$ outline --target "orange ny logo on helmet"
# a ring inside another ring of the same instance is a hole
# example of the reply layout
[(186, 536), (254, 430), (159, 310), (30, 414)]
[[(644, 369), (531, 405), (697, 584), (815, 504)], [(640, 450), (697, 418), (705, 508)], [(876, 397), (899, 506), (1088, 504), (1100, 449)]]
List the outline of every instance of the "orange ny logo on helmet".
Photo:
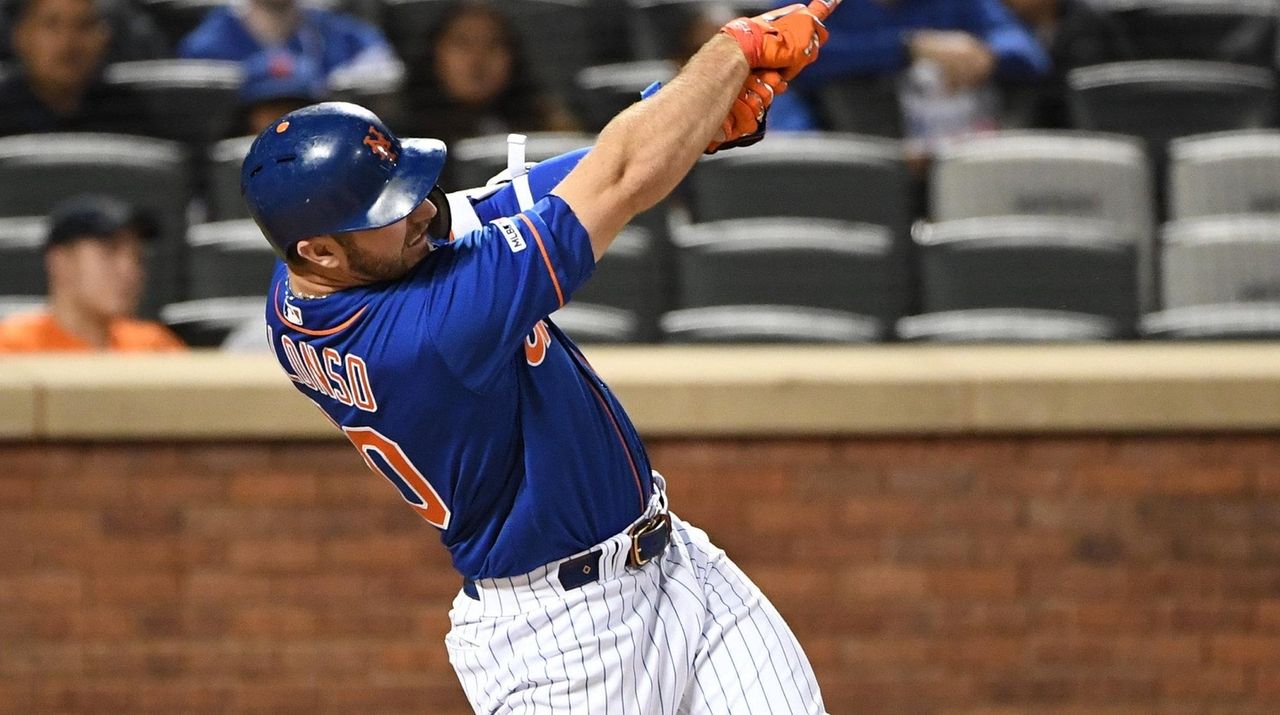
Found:
[(368, 130), (368, 135), (363, 140), (363, 144), (369, 147), (373, 153), (383, 159), (395, 162), (398, 157), (397, 153), (393, 150), (391, 142), (379, 131), (375, 127), (371, 125)]

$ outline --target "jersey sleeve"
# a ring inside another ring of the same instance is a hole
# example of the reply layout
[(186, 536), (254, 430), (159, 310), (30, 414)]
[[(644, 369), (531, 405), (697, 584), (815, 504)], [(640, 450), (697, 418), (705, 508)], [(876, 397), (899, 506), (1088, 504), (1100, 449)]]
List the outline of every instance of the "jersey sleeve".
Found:
[(590, 277), (595, 264), (590, 238), (569, 205), (553, 194), (540, 200), (529, 210), (489, 222), (481, 229), (459, 238), (443, 250), (434, 269), (419, 278), (429, 283), (430, 299), (424, 314), (430, 339), (453, 373), (472, 389), (484, 391), (539, 321), (565, 304), (576, 289)]
[[(527, 175), (530, 193), (535, 202), (549, 195), (578, 164), (590, 149), (584, 148), (563, 154), (540, 162), (529, 169)], [(508, 182), (495, 192), (474, 203), (474, 210), (482, 222), (487, 222), (503, 216), (509, 216), (521, 210), (518, 197), (513, 184)]]

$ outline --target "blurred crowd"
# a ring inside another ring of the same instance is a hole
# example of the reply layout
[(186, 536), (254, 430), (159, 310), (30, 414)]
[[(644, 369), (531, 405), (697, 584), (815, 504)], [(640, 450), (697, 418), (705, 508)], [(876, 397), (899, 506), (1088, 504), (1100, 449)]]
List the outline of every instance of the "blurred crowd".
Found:
[(221, 129), (224, 136), (255, 133), (282, 112), (333, 96), (332, 87), (368, 85), (392, 88), (395, 118), (420, 118), (400, 130), (407, 134), (428, 133), (450, 139), (497, 130), (518, 129), (531, 131), (577, 127), (574, 117), (532, 77), (517, 32), (497, 4), (458, 2), (439, 8), (439, 21), (424, 29), (422, 36), (395, 49), (377, 24), (349, 12), (305, 5), (296, 0), (239, 0), (226, 4), (202, 4), (207, 11), (188, 32), (163, 32), (164, 3), (127, 0), (9, 0), (1, 25), (4, 37), (0, 44), (0, 135), (64, 131), (96, 131), (146, 135), (158, 132), (158, 118), (127, 84), (110, 82), (108, 68), (113, 63), (177, 58), (237, 62), (241, 67), (237, 117)]
[[(727, 20), (759, 3), (685, 2), (632, 3), (657, 10), (663, 26), (643, 28), (659, 37), (636, 37), (635, 9), (622, 0), (595, 0), (587, 5), (587, 38), (569, 30), (531, 43), (520, 27), (519, 0), (492, 2), (473, 0), (310, 5), (300, 0), (248, 0), (181, 4), (175, 0), (7, 0), (1, 29), (0, 135), (58, 131), (104, 131), (148, 135), (160, 121), (126, 84), (110, 82), (105, 70), (112, 63), (172, 58), (232, 61), (242, 66), (238, 116), (223, 129), (224, 136), (253, 133), (280, 112), (339, 94), (334, 89), (369, 85), (391, 88), (381, 106), (403, 134), (436, 136), (447, 141), (496, 132), (598, 129), (600, 121), (551, 66), (539, 66), (545, 55), (563, 55), (559, 43), (590, 42), (574, 54), (596, 64), (659, 59), (679, 65)], [(1135, 57), (1133, 44), (1120, 24), (1084, 0), (849, 0), (830, 21), (831, 39), (820, 60), (773, 110), (773, 130), (845, 129), (817, 99), (825, 87), (855, 80), (891, 84), (902, 113), (902, 130), (920, 156), (951, 135), (1008, 125), (1054, 127), (1071, 125), (1063, 98), (1064, 76), (1072, 68)], [(875, 133), (895, 132), (889, 121)]]
[[(327, 99), (349, 99), (371, 105), (402, 135), (439, 137), (452, 145), (468, 138), (513, 132), (595, 131), (651, 81), (667, 79), (724, 21), (765, 4), (658, 0), (579, 0), (548, 11), (538, 0), (325, 0), (314, 4), (301, 0), (7, 0), (0, 21), (0, 136), (69, 132), (97, 132), (187, 140), (198, 158), (218, 139), (255, 134), (293, 108)], [(769, 132), (838, 131), (901, 139), (906, 158), (918, 181), (916, 215), (927, 215), (925, 182), (932, 157), (957, 139), (1001, 129), (1060, 129), (1080, 126), (1068, 100), (1068, 73), (1082, 67), (1154, 57), (1216, 60), (1275, 70), (1275, 17), (1216, 33), (1211, 44), (1163, 37), (1130, 11), (1137, 5), (1096, 0), (847, 0), (828, 23), (832, 36), (820, 59), (777, 100), (769, 115)], [(49, 314), (85, 346), (116, 346), (102, 326), (69, 317), (65, 287), (79, 242), (67, 240), (65, 224), (54, 220), (45, 242)], [(194, 113), (146, 98), (134, 68), (164, 65), (163, 60), (207, 60), (182, 81), (225, 90), (216, 101)], [(125, 253), (133, 254), (146, 234), (121, 217), (131, 208), (98, 203), (79, 209), (86, 250), (116, 249), (120, 230), (133, 236)], [(0, 350), (16, 345), (11, 324), (0, 330)], [(115, 307), (105, 313), (123, 320), (129, 311)], [(566, 22), (565, 5), (578, 11)]]

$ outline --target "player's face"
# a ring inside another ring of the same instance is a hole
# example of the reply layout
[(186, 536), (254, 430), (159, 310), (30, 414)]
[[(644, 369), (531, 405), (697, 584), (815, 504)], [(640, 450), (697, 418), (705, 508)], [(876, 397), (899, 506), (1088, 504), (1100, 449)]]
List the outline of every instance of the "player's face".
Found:
[(13, 36), (14, 48), (30, 75), (37, 84), (64, 89), (79, 89), (88, 83), (102, 61), (110, 35), (106, 25), (99, 16), (94, 3), (88, 0), (36, 0), (16, 27)]
[(345, 267), (351, 278), (361, 283), (367, 283), (397, 279), (403, 276), (430, 252), (431, 246), (427, 236), (427, 227), (438, 212), (432, 201), (425, 200), (404, 219), (382, 228), (348, 233), (338, 236), (338, 242), (345, 256)]
[(144, 285), (145, 276), (142, 241), (136, 233), (130, 230), (121, 230), (109, 238), (87, 238), (50, 249), (51, 284), (59, 300), (64, 299), (82, 311), (102, 320), (129, 317), (135, 313)]
[(513, 58), (504, 30), (498, 17), (487, 11), (477, 11), (458, 16), (441, 36), (437, 47), (435, 72), (447, 94), (456, 101), (472, 105), (490, 104), (510, 85)]

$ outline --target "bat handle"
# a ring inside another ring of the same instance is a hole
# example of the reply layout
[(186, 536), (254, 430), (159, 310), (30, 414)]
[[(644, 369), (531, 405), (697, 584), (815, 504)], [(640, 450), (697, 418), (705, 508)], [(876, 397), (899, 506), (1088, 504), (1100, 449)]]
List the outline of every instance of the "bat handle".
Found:
[(821, 21), (825, 21), (836, 8), (841, 4), (842, 0), (812, 0), (808, 6), (808, 10)]

